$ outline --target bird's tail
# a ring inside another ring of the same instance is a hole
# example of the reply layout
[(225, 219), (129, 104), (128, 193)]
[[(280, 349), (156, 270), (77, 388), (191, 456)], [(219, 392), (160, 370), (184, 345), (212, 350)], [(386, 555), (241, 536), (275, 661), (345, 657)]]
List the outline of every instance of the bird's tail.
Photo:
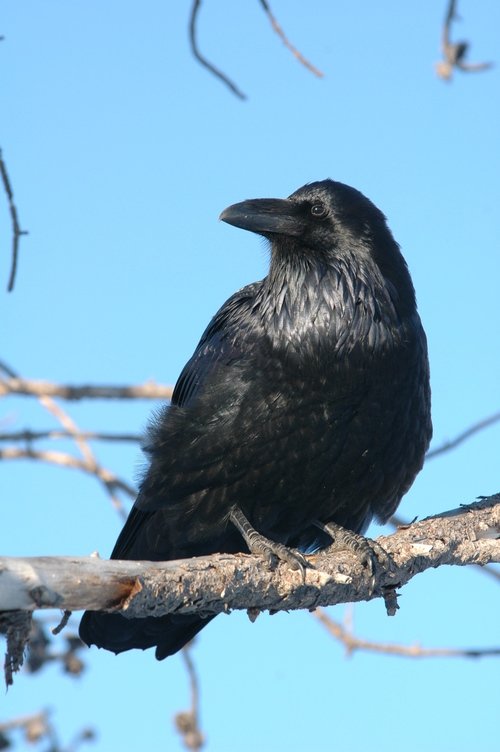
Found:
[(144, 650), (156, 646), (156, 657), (159, 661), (174, 654), (187, 644), (200, 630), (210, 622), (213, 617), (201, 618), (197, 616), (165, 616), (128, 619), (120, 614), (108, 614), (100, 612), (86, 611), (83, 616), (80, 624), (79, 633), (83, 642), (89, 646), (93, 645), (113, 652), (117, 654), (134, 648)]

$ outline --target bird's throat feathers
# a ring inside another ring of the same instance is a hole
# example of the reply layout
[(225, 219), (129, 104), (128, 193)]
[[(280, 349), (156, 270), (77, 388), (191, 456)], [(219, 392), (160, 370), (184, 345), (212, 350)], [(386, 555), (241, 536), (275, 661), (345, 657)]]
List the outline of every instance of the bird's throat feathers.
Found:
[[(402, 335), (408, 311), (400, 311), (398, 290), (384, 275), (369, 254), (364, 258), (347, 253), (338, 256), (319, 254), (313, 250), (308, 254), (302, 247), (299, 253), (295, 250), (293, 240), (285, 243), (273, 243), (270, 270), (255, 301), (260, 313), (262, 322), (268, 334), (277, 345), (286, 343), (303, 347), (305, 342), (329, 341), (333, 351), (345, 351), (358, 342), (371, 339), (373, 330), (386, 334), (387, 342), (392, 344), (394, 336)], [(416, 317), (416, 305), (408, 312)], [(376, 344), (380, 344), (378, 335)]]

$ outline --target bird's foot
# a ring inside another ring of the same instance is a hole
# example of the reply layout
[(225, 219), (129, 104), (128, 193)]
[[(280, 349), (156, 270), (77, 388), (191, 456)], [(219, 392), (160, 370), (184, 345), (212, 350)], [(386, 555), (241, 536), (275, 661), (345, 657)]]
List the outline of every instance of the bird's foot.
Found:
[(333, 540), (332, 544), (321, 550), (321, 554), (325, 555), (344, 550), (348, 550), (354, 553), (368, 572), (370, 576), (370, 590), (372, 593), (375, 583), (375, 568), (377, 563), (384, 569), (389, 568), (391, 560), (388, 554), (376, 541), (365, 537), (332, 522), (325, 524), (316, 521), (316, 526), (331, 536)]
[(287, 547), (281, 543), (277, 543), (265, 537), (256, 531), (249, 522), (243, 513), (238, 507), (234, 507), (231, 511), (230, 516), (231, 521), (239, 531), (244, 539), (251, 553), (257, 554), (263, 557), (270, 567), (274, 564), (274, 557), (289, 564), (292, 569), (300, 571), (304, 580), (305, 578), (305, 570), (309, 565), (306, 558), (298, 551)]

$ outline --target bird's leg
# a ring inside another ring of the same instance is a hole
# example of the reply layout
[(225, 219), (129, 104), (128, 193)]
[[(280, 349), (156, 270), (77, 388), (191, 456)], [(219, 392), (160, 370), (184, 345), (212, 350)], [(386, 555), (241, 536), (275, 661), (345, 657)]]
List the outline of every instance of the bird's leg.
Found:
[(273, 555), (278, 557), (281, 560), (288, 563), (292, 569), (301, 571), (304, 578), (305, 574), (305, 568), (309, 566), (307, 561), (303, 555), (299, 552), (286, 547), (282, 543), (277, 543), (263, 536), (254, 529), (239, 507), (235, 506), (231, 510), (229, 519), (239, 531), (244, 539), (251, 553), (257, 554), (264, 557), (270, 566), (273, 562)]
[(315, 526), (328, 534), (332, 537), (333, 541), (328, 547), (322, 549), (321, 553), (328, 554), (343, 550), (348, 550), (356, 554), (358, 558), (367, 569), (371, 577), (371, 589), (373, 589), (375, 579), (374, 575), (375, 557), (384, 568), (388, 568), (391, 561), (386, 551), (375, 541), (353, 532), (333, 522), (325, 524), (315, 520)]

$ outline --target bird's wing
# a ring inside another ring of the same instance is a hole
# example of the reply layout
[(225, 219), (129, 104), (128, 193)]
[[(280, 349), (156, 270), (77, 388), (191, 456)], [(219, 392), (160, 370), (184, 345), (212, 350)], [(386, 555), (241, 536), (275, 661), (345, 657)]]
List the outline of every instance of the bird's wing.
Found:
[(185, 406), (196, 397), (206, 381), (221, 366), (228, 366), (244, 358), (248, 358), (253, 348), (255, 338), (250, 327), (251, 319), (245, 316), (253, 302), (262, 282), (256, 282), (243, 288), (230, 297), (212, 319), (202, 336), (192, 357), (184, 367), (176, 383), (172, 398), (172, 404), (180, 407)]
[[(253, 305), (261, 283), (257, 282), (243, 288), (228, 299), (211, 321), (202, 336), (192, 357), (183, 369), (175, 386), (171, 402), (172, 408), (166, 407), (151, 424), (144, 450), (152, 457), (152, 462), (142, 484), (140, 492), (111, 554), (111, 558), (166, 558), (142, 541), (150, 525), (157, 525), (153, 517), (156, 511), (179, 499), (187, 490), (189, 483), (197, 474), (192, 467), (184, 468), (184, 464), (193, 461), (187, 455), (186, 446), (192, 446), (193, 434), (211, 418), (209, 405), (205, 411), (199, 404), (195, 409), (197, 421), (184, 422), (182, 415), (200, 397), (207, 399), (207, 389), (216, 392), (218, 383), (225, 382), (225, 388), (220, 391), (226, 395), (224, 401), (234, 403), (236, 397), (227, 386), (228, 376), (232, 367), (249, 358), (260, 336), (251, 317), (247, 315)], [(191, 452), (202, 466), (206, 463), (207, 441), (201, 440), (202, 446)], [(169, 483), (175, 484), (175, 479), (181, 477), (180, 489), (171, 487), (167, 496), (159, 490), (166, 475), (171, 479)], [(167, 470), (163, 473), (154, 458), (156, 446), (162, 446), (162, 464)], [(177, 431), (171, 423), (176, 414), (182, 422)], [(231, 378), (235, 393), (239, 387), (237, 378)], [(211, 413), (216, 415), (221, 412), (214, 409)], [(205, 467), (205, 472), (210, 476), (210, 470)], [(167, 413), (170, 418), (165, 422)]]

